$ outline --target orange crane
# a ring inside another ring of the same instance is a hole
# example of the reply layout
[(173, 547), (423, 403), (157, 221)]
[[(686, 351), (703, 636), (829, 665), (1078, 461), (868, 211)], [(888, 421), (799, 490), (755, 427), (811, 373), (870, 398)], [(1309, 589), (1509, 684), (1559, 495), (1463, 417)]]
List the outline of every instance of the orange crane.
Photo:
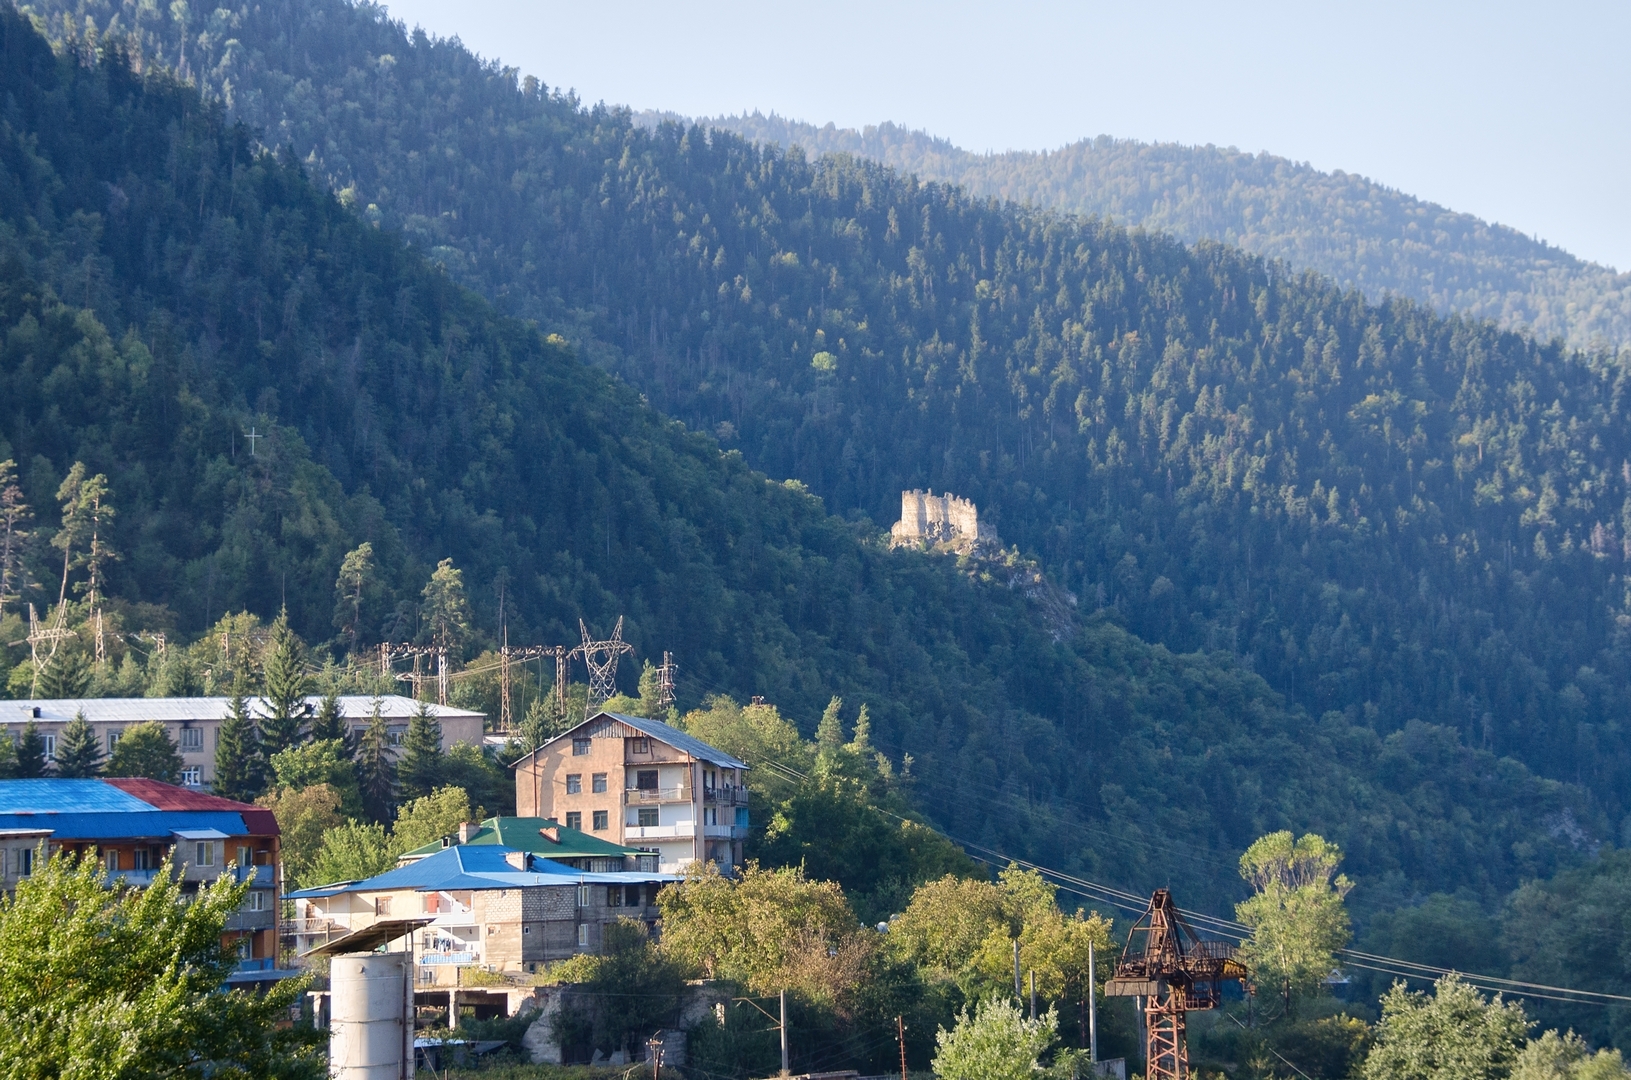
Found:
[(1142, 998), (1146, 1022), (1146, 1080), (1187, 1080), (1189, 1070), (1185, 1032), (1187, 1012), (1216, 1008), (1221, 1002), (1223, 981), (1246, 979), (1246, 969), (1234, 958), (1236, 950), (1232, 944), (1200, 939), (1178, 911), (1169, 890), (1159, 889), (1153, 894), (1145, 914), (1129, 930), (1126, 945), (1112, 977), (1105, 984), (1104, 995)]

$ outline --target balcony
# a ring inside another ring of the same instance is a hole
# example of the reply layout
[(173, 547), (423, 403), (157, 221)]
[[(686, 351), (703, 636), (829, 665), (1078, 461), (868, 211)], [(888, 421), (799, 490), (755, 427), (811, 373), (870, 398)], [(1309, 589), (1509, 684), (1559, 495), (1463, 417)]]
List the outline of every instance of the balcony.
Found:
[(305, 936), (321, 934), (325, 935), (342, 929), (334, 920), (326, 918), (283, 919), (279, 925), (280, 934), (287, 936)]
[(235, 878), (238, 882), (251, 881), (255, 887), (270, 888), (275, 885), (275, 868), (271, 866), (244, 866), (235, 868)]
[(422, 965), (468, 965), (476, 963), (477, 953), (467, 952), (428, 952), (421, 954), (418, 962)]
[(729, 825), (704, 825), (704, 837), (714, 839), (745, 839), (748, 835), (750, 830), (747, 826)]
[(146, 870), (122, 870), (106, 873), (106, 881), (110, 886), (122, 878), (127, 887), (147, 888), (152, 885), (161, 871), (153, 869)]
[(695, 822), (687, 821), (667, 825), (647, 826), (625, 825), (625, 840), (677, 838), (689, 838), (695, 836)]
[(625, 805), (648, 805), (662, 803), (682, 802), (689, 803), (692, 799), (692, 791), (690, 785), (682, 785), (675, 787), (651, 789), (625, 788)]
[(748, 789), (743, 785), (720, 785), (713, 787), (707, 787), (703, 789), (704, 802), (708, 804), (730, 806), (747, 805), (749, 797)]
[(277, 925), (276, 912), (270, 908), (258, 910), (241, 909), (228, 917), (224, 929), (229, 930), (254, 930), (269, 929)]

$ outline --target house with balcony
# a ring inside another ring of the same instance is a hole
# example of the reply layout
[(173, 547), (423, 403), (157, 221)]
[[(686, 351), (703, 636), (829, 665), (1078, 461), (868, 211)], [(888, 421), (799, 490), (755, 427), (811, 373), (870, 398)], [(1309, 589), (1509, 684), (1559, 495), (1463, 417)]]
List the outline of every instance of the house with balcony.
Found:
[(657, 872), (657, 855), (631, 847), (621, 846), (545, 818), (519, 817), (492, 817), (479, 824), (466, 823), (455, 833), (398, 856), (399, 865), (415, 861), (456, 845), (496, 845), (538, 856), (574, 869), (599, 873), (631, 871)]
[[(134, 723), (160, 721), (176, 744), (183, 761), (182, 786), (206, 790), (212, 787), (215, 751), (221, 726), (230, 713), (231, 697), (207, 697), (43, 699), (0, 701), (0, 733), (18, 739), (29, 722), (34, 723), (44, 739), (47, 759), (53, 758), (64, 728), (78, 713), (83, 713), (107, 753), (111, 754), (124, 730)], [(363, 695), (344, 695), (337, 698), (342, 716), (359, 736), (368, 727), (376, 701), (389, 726), (392, 747), (401, 746), (410, 718), (422, 703), (401, 695), (387, 695), (377, 699)], [(482, 746), (485, 714), (436, 704), (427, 706), (441, 725), (444, 752), (460, 741)], [(249, 698), (248, 705), (254, 715), (266, 715), (269, 708), (261, 698)], [(303, 706), (308, 716), (315, 715), (322, 698), (310, 695)]]
[(530, 972), (542, 964), (601, 948), (605, 925), (620, 918), (634, 918), (656, 928), (658, 890), (676, 877), (651, 871), (596, 873), (577, 869), (511, 847), (490, 843), (453, 845), (366, 880), (338, 883), (289, 893), (297, 916), (291, 927), (295, 950), (304, 953), (379, 924), (415, 923), (416, 980), (421, 988), (458, 987), (460, 968), (479, 968), (489, 972)]
[(186, 788), (140, 778), (66, 779), (0, 780), (0, 851), (5, 858), (3, 881), (8, 892), (33, 873), (42, 859), (58, 853), (92, 855), (102, 863), (109, 883), (141, 888), (152, 884), (168, 856), (185, 894), (195, 893), (227, 872), (253, 883), (243, 906), (228, 922), (223, 942), (237, 951), (241, 961), (233, 982), (254, 982), (284, 977), (276, 967), (279, 896), (279, 829), (272, 811)]
[(692, 862), (712, 862), (727, 870), (741, 864), (749, 823), (746, 763), (663, 722), (602, 711), (540, 746), (516, 763), (517, 808), (520, 815), (551, 819), (622, 846), (641, 848), (656, 855), (659, 871), (679, 874)]

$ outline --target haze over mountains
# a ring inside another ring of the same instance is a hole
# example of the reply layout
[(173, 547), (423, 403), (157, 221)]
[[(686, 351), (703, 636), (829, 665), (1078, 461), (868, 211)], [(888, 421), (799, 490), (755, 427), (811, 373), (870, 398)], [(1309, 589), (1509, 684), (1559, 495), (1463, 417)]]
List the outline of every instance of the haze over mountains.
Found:
[[(1214, 907), (1236, 896), (1238, 851), (1271, 828), (1318, 829), (1344, 845), (1363, 910), (1464, 887), (1485, 904), (1621, 839), (1630, 809), (1631, 451), (1625, 354), (1584, 352), (1397, 301), (1377, 303), (1231, 247), (992, 201), (853, 157), (814, 159), (700, 127), (643, 128), (625, 111), (592, 107), (340, 0), (271, 0), (202, 12), (90, 0), (32, 6), (72, 61), (57, 65), (22, 21), (8, 15), (5, 129), (0, 458), (15, 457), (40, 518), (73, 460), (108, 473), (119, 506), (113, 591), (197, 634), (229, 606), (289, 614), (309, 640), (329, 637), (339, 558), (362, 539), (374, 543), (386, 578), (372, 612), (375, 642), (440, 558), (453, 557), (476, 593), (479, 629), (494, 634), (499, 582), (507, 582), (510, 639), (571, 640), (580, 616), (604, 626), (623, 613), (642, 656), (675, 650), (687, 706), (709, 693), (764, 694), (810, 731), (831, 694), (870, 706), (876, 744), (899, 762), (912, 753), (917, 803), (951, 833), (1138, 888), (1173, 882)], [(1014, 554), (975, 566), (885, 547), (903, 487), (970, 496)], [(1080, 599), (1072, 625), (1050, 625), (1019, 587), (1031, 558)], [(235, 431), (272, 430), (273, 457), (245, 461)], [(143, 79), (107, 45), (131, 41)]]
[[(1047, 152), (972, 153), (931, 135), (886, 122), (860, 130), (807, 123), (755, 112), (695, 121), (783, 147), (802, 146), (809, 154), (848, 153), (870, 158), (921, 178), (958, 184), (974, 194), (1100, 217), (1175, 235), (1189, 242), (1213, 239), (1326, 275), (1344, 287), (1360, 288), (1373, 301), (1390, 294), (1415, 299), (1439, 311), (1495, 320), (1502, 326), (1528, 328), (1541, 338), (1560, 336), (1576, 347), (1619, 347), (1631, 342), (1631, 274), (1586, 261), (1504, 226), (1420, 200), (1357, 175), (1326, 172), (1266, 153), (1249, 154), (1230, 147), (1151, 144), (1100, 136)], [(636, 117), (643, 125), (683, 119), (677, 115), (647, 111)]]

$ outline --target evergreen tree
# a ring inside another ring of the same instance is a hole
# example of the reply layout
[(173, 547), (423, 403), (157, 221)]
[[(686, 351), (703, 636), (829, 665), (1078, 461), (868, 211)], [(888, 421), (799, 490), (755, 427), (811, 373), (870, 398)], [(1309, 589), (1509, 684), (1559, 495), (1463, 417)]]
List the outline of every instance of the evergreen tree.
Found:
[(369, 723), (359, 743), (356, 761), (356, 771), (365, 809), (370, 819), (376, 822), (391, 821), (396, 797), (396, 772), (391, 753), (389, 723), (383, 715), (381, 698), (374, 698)]
[(554, 694), (550, 693), (531, 701), (521, 725), (521, 742), (525, 749), (529, 753), (559, 733), (561, 725)]
[(364, 619), (364, 608), (371, 594), (377, 591), (373, 544), (365, 542), (345, 555), (335, 586), (335, 603), (333, 623), (346, 643), (348, 655), (355, 658), (360, 641)]
[(308, 682), (304, 672), (305, 652), (303, 644), (291, 629), (286, 608), (272, 625), (263, 663), (263, 696), (266, 714), (261, 718), (261, 738), (267, 757), (300, 742), (302, 728), (309, 712), (306, 700)]
[(20, 779), (40, 778), (46, 775), (48, 764), (45, 752), (45, 740), (36, 722), (31, 718), (25, 726), (16, 747), (15, 776)]
[(249, 802), (259, 796), (264, 788), (264, 762), (256, 725), (248, 703), (246, 682), (241, 676), (235, 681), (228, 713), (219, 730), (214, 763), (214, 792), (224, 797)]
[(21, 487), (17, 484), (15, 461), (9, 458), (0, 462), (0, 618), (3, 618), (8, 601), (19, 600), (28, 579), (23, 554), (31, 534), (23, 528), (30, 518), (30, 510)]
[(832, 696), (817, 726), (816, 739), (818, 750), (824, 754), (836, 753), (843, 745), (844, 741), (840, 712), (843, 702), (838, 696)]
[(443, 771), (442, 730), (432, 706), (426, 702), (420, 702), (410, 720), (403, 744), (403, 752), (398, 768), (400, 795), (404, 800), (421, 798), (430, 794), (439, 784)]
[(346, 719), (338, 695), (330, 692), (321, 699), (311, 722), (310, 737), (311, 741), (334, 740), (341, 742), (347, 756), (354, 756), (356, 740)]
[(104, 758), (100, 740), (80, 710), (64, 728), (57, 748), (56, 759), (56, 775), (67, 778), (89, 778), (98, 775), (103, 768)]
[(0, 780), (16, 778), (17, 773), (17, 745), (8, 735), (0, 734)]
[(40, 697), (57, 700), (82, 698), (86, 695), (91, 683), (92, 669), (80, 649), (59, 649), (40, 674), (38, 692)]
[(462, 571), (455, 568), (451, 559), (442, 559), (422, 592), (421, 618), (422, 634), (429, 643), (446, 649), (450, 663), (461, 659), (464, 646), (471, 636), (471, 612), (462, 577)]
[(184, 764), (178, 749), (164, 725), (156, 721), (146, 721), (126, 728), (114, 748), (105, 768), (105, 775), (116, 777), (142, 777), (173, 784), (179, 783)]

